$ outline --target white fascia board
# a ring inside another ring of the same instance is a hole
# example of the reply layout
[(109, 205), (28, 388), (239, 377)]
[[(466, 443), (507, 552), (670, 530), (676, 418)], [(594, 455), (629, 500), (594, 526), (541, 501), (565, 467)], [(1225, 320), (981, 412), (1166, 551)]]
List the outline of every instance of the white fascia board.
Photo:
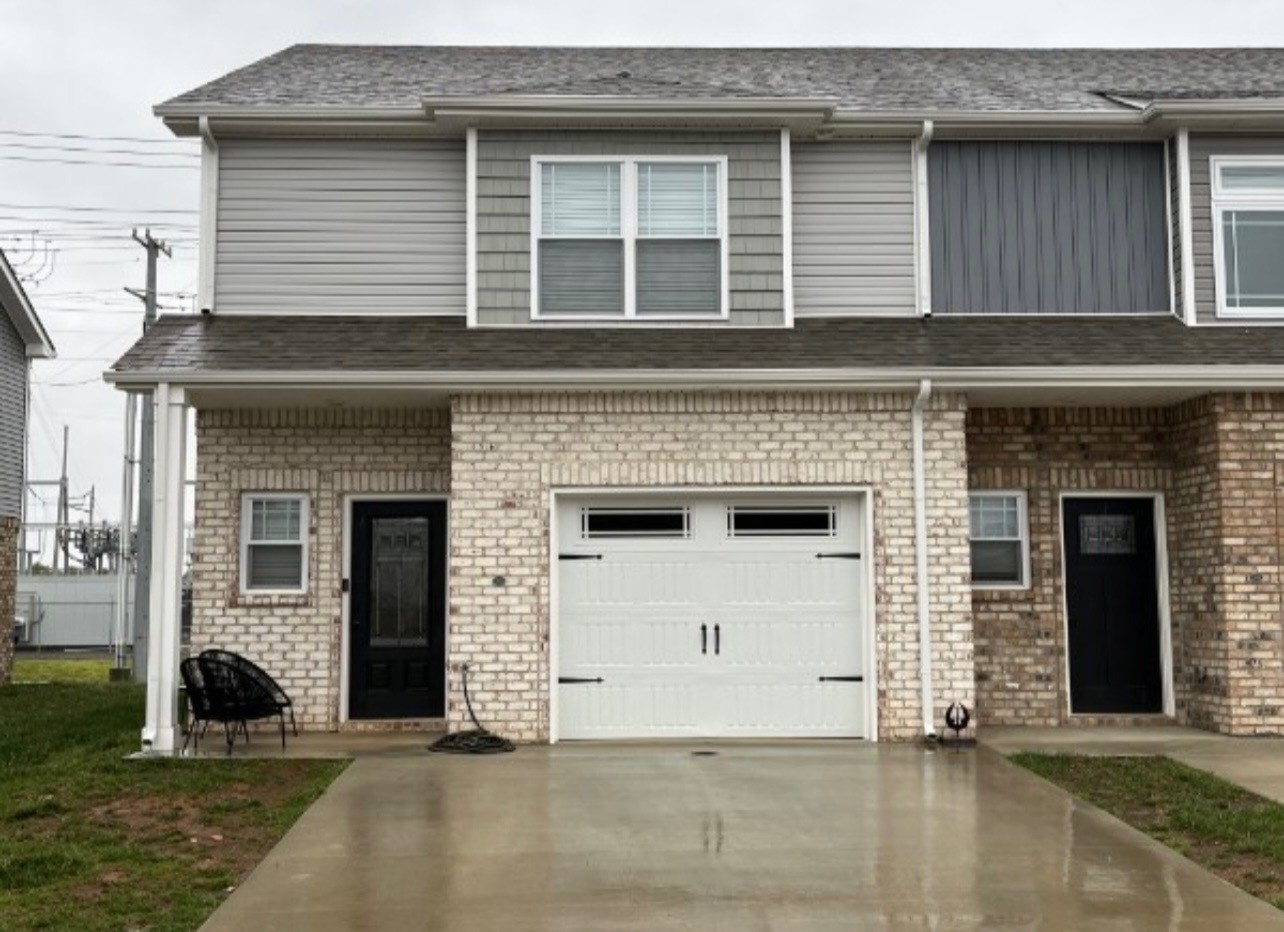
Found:
[(51, 339), (15, 272), (2, 251), (0, 251), (0, 309), (7, 314), (24, 343), (27, 357), (48, 359), (56, 357), (56, 351)]
[(1284, 389), (1284, 365), (1199, 365), (1191, 366), (1067, 367), (1016, 367), (765, 369), (710, 369), (394, 371), (227, 371), (144, 370), (104, 373), (104, 381), (123, 389), (145, 388), (163, 381), (190, 387), (402, 388), (430, 388), (455, 390), (631, 388), (673, 388), (742, 386), (796, 388), (916, 389), (924, 378), (941, 390), (1084, 387), (1107, 388), (1198, 388), (1236, 390)]

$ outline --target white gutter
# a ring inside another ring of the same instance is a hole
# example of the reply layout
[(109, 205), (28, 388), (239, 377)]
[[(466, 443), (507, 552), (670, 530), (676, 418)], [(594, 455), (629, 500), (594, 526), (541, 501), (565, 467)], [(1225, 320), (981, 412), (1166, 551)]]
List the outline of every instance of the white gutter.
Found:
[(1197, 365), (1189, 366), (1129, 366), (960, 367), (769, 369), (404, 370), (241, 370), (145, 369), (104, 372), (104, 381), (119, 387), (144, 389), (165, 381), (187, 386), (264, 387), (431, 388), (459, 390), (655, 386), (674, 387), (748, 385), (752, 386), (880, 389), (900, 391), (917, 388), (922, 379), (932, 379), (937, 387), (955, 390), (998, 388), (1197, 388), (1209, 390), (1284, 390), (1284, 365)]
[(924, 120), (920, 135), (913, 144), (915, 193), (914, 198), (915, 215), (914, 222), (917, 304), (920, 317), (930, 317), (932, 312), (932, 296), (928, 156), (928, 151), (934, 132), (933, 120)]
[(212, 312), (215, 306), (218, 196), (219, 190), (219, 148), (207, 116), (199, 118), (199, 132), (201, 139), (201, 177), (199, 226), (198, 307), (203, 312)]
[(928, 542), (925, 453), (924, 448), (924, 408), (931, 395), (932, 385), (931, 380), (925, 379), (919, 383), (919, 390), (912, 408), (912, 435), (916, 568), (922, 723), (924, 738), (933, 741), (936, 737), (934, 725), (934, 692), (933, 687), (929, 560), (928, 555)]

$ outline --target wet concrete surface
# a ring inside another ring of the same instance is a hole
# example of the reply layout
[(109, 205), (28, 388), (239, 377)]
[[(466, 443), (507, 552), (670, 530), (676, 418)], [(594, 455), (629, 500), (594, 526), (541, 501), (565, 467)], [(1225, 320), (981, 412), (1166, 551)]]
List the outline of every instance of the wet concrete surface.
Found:
[(480, 758), (395, 752), (359, 757), (209, 921), (206, 930), (578, 930), (657, 929), (811, 930), (976, 929), (1284, 929), (1284, 914), (1225, 883), (1161, 845), (1011, 764), (989, 748), (928, 752), (909, 746), (814, 743), (766, 745), (708, 745), (717, 755), (696, 756), (699, 745), (567, 745), (521, 748), (513, 754)]

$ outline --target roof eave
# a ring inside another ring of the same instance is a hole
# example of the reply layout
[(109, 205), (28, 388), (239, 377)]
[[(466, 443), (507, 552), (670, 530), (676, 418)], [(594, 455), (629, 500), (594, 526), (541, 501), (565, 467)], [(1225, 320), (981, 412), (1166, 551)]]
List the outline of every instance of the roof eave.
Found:
[(938, 387), (955, 390), (1006, 388), (1198, 388), (1206, 390), (1284, 390), (1284, 365), (1052, 366), (969, 367), (929, 366), (875, 368), (757, 369), (686, 369), (413, 370), (362, 371), (206, 370), (183, 369), (107, 370), (103, 379), (121, 390), (142, 390), (166, 382), (190, 387), (297, 388), (415, 388), (472, 391), (531, 389), (653, 388), (660, 386), (673, 389), (734, 386), (884, 389), (917, 385), (921, 379), (931, 379)]
[(24, 343), (27, 357), (48, 359), (56, 357), (56, 348), (17, 276), (4, 254), (0, 251), (0, 305), (6, 312)]

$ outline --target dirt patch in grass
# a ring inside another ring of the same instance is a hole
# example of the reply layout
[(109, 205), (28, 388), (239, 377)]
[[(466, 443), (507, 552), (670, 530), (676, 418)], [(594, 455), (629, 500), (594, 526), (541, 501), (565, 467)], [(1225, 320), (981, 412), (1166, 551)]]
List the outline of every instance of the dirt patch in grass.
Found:
[(1097, 806), (1164, 843), (1238, 887), (1284, 909), (1284, 806), (1209, 774), (1164, 757), (1104, 757), (1079, 755), (1022, 753), (1013, 756), (1013, 761)]
[(143, 694), (131, 685), (62, 685), (0, 688), (0, 930), (188, 930), (197, 928), (343, 768), (345, 762), (296, 760), (124, 760), (137, 746)]

